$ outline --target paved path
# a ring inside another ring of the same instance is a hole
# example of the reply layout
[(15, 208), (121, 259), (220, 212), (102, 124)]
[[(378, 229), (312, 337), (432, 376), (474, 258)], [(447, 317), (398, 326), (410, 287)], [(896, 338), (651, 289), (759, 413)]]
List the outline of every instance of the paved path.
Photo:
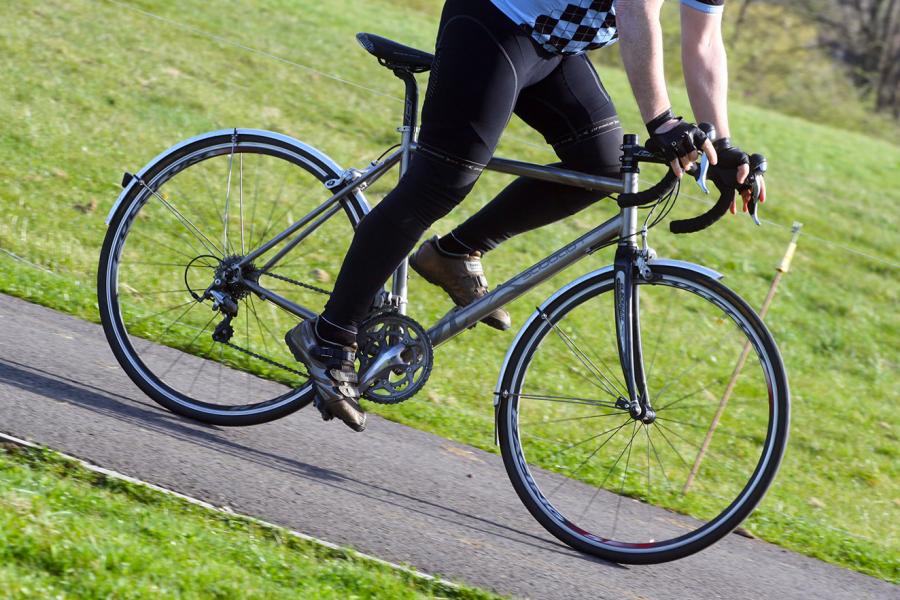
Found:
[(238, 430), (199, 425), (162, 410), (140, 392), (120, 370), (107, 345), (100, 327), (0, 294), (0, 431), (30, 439), (117, 471), (389, 560), (409, 564), (421, 570), (517, 597), (616, 599), (659, 598), (779, 598), (852, 599), (900, 597), (898, 587), (757, 541), (731, 535), (707, 551), (677, 562), (654, 566), (619, 566), (588, 558), (559, 543), (531, 518), (509, 485), (500, 457), (372, 416), (368, 432), (358, 435), (336, 424), (322, 422), (308, 409), (274, 423)]

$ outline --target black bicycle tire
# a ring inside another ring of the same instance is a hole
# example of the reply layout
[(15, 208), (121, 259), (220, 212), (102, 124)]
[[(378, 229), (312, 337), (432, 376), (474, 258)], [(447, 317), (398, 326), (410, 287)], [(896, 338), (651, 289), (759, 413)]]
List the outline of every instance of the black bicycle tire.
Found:
[[(155, 402), (174, 413), (205, 423), (224, 426), (244, 426), (260, 424), (281, 418), (312, 403), (314, 392), (311, 384), (301, 387), (307, 390), (299, 395), (295, 389), (270, 400), (252, 405), (235, 406), (232, 410), (201, 408), (210, 404), (193, 399), (169, 386), (153, 375), (131, 346), (116, 300), (118, 295), (117, 289), (108, 285), (115, 279), (111, 261), (120, 241), (123, 220), (135, 218), (134, 204), (145, 190), (136, 184), (124, 197), (110, 220), (101, 250), (97, 279), (98, 306), (101, 320), (107, 340), (118, 362), (130, 379)], [(330, 180), (338, 180), (342, 175), (323, 159), (324, 155), (316, 155), (316, 150), (310, 151), (288, 139), (268, 132), (240, 130), (240, 144), (263, 144), (262, 153), (272, 154), (279, 153), (281, 157), (312, 174), (324, 184)], [(152, 182), (183, 158), (210, 148), (233, 143), (233, 132), (220, 132), (216, 135), (199, 136), (196, 141), (181, 144), (158, 158), (141, 175), (143, 181)], [(351, 194), (343, 203), (344, 211), (353, 230), (368, 210), (368, 204), (357, 194)], [(308, 167), (304, 160), (315, 165), (315, 170)], [(200, 159), (182, 168), (188, 168), (204, 159)], [(246, 410), (248, 406), (258, 407), (253, 410)], [(274, 408), (265, 410), (267, 404)]]
[(776, 476), (788, 440), (790, 413), (790, 401), (787, 377), (779, 351), (768, 329), (753, 309), (734, 292), (713, 278), (689, 269), (673, 266), (657, 266), (652, 269), (655, 274), (674, 276), (713, 291), (735, 308), (752, 327), (759, 338), (773, 372), (774, 396), (777, 405), (775, 413), (781, 417), (774, 424), (770, 423), (766, 441), (770, 448), (768, 460), (755, 486), (747, 493), (746, 486), (739, 496), (745, 497), (738, 510), (694, 541), (674, 548), (655, 551), (624, 551), (590, 541), (559, 525), (531, 494), (530, 485), (521, 472), (510, 420), (515, 407), (513, 394), (502, 394), (506, 390), (515, 389), (516, 380), (523, 381), (531, 356), (539, 344), (533, 341), (542, 326), (541, 312), (558, 323), (557, 311), (563, 310), (562, 316), (589, 299), (613, 289), (613, 273), (608, 270), (589, 275), (557, 296), (532, 317), (524, 326), (511, 347), (499, 378), (497, 416), (498, 439), (506, 471), (517, 494), (530, 513), (546, 530), (571, 547), (602, 559), (625, 564), (655, 564), (679, 559), (707, 548), (732, 531), (756, 508)]

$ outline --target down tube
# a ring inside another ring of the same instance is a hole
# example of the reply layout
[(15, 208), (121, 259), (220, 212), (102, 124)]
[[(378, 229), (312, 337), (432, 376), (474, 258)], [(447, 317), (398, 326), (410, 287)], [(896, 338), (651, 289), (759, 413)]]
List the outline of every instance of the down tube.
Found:
[(437, 323), (429, 329), (428, 334), (434, 346), (440, 345), (478, 322), (492, 311), (513, 301), (528, 291), (591, 253), (593, 248), (614, 239), (620, 232), (622, 217), (621, 213), (566, 246), (500, 285), (495, 290), (473, 303), (461, 309), (451, 311)]

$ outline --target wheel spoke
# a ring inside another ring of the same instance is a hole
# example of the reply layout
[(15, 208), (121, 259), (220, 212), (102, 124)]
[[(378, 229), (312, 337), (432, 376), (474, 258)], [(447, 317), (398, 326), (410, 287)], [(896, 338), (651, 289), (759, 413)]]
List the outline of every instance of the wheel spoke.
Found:
[(188, 352), (188, 351), (199, 338), (208, 328), (212, 321), (216, 319), (218, 315), (214, 314), (206, 323), (202, 329), (192, 338), (188, 345), (184, 347), (183, 351), (178, 352), (175, 358), (166, 370), (162, 373), (161, 377), (165, 377), (171, 370)]
[(257, 246), (262, 245), (275, 223), (279, 222), (281, 218), (288, 214), (290, 207), (289, 207), (282, 213), (278, 219), (273, 219), (276, 208), (280, 203), (287, 181), (287, 175), (281, 180), (281, 184), (278, 192), (272, 201), (267, 223), (263, 232), (260, 236), (260, 240)]
[[(710, 384), (704, 384), (703, 387), (697, 389), (687, 393), (673, 401), (660, 407), (658, 410), (666, 410), (687, 399), (693, 398), (698, 394), (702, 393), (708, 390), (711, 385), (721, 383), (721, 380), (715, 380)], [(658, 401), (661, 397), (657, 397)]]
[(633, 424), (633, 433), (626, 446), (618, 456), (610, 469), (607, 473), (601, 484), (596, 487), (595, 491), (579, 517), (579, 521), (583, 520), (593, 502), (602, 490), (626, 451), (630, 449), (632, 443), (635, 436), (637, 421), (630, 419), (624, 423), (622, 427), (626, 426), (630, 420)]
[[(192, 256), (174, 248), (147, 234), (135, 231), (134, 233), (141, 239), (144, 239), (162, 248), (169, 250), (183, 258), (185, 258), (189, 261), (193, 259), (197, 254)], [(192, 251), (196, 251), (196, 248), (192, 247)], [(135, 264), (137, 263), (130, 262), (130, 264)]]
[(228, 159), (228, 169), (226, 183), (226, 195), (224, 204), (223, 231), (223, 248), (225, 253), (228, 253), (231, 248), (229, 244), (228, 237), (230, 198), (235, 142), (233, 139), (231, 152)]
[(190, 393), (193, 391), (200, 376), (203, 371), (207, 365), (209, 361), (209, 355), (213, 348), (217, 342), (214, 340), (212, 340), (209, 346), (202, 356), (203, 359), (200, 366), (197, 370), (193, 379), (187, 391)]
[(254, 234), (256, 222), (255, 218), (258, 204), (259, 194), (259, 161), (257, 160), (254, 167), (253, 176), (254, 181), (252, 206), (250, 220), (250, 230), (248, 236), (249, 247), (254, 248), (253, 241), (254, 243)]
[[(564, 447), (561, 449), (553, 452), (547, 457), (553, 457), (588, 442), (614, 431), (618, 430), (621, 427), (614, 427)], [(538, 438), (550, 442), (554, 442), (557, 440), (551, 440), (544, 438)], [(531, 437), (537, 437), (536, 435)]]
[(221, 211), (219, 209), (217, 195), (213, 193), (205, 169), (198, 169), (210, 202), (214, 209), (217, 222), (222, 222), (224, 218)]
[(150, 188), (144, 183), (143, 188), (150, 192), (181, 224), (203, 245), (207, 252), (221, 258), (224, 254), (216, 245), (199, 230), (195, 224), (188, 219), (170, 203), (157, 191)]
[(618, 408), (616, 404), (608, 402), (585, 398), (577, 397), (550, 395), (526, 394), (518, 393), (509, 395), (521, 398), (554, 402), (558, 402), (589, 405), (607, 408)]
[(144, 316), (133, 322), (133, 325), (139, 324), (152, 318), (169, 313), (189, 305), (192, 307), (197, 304), (197, 300), (191, 299), (192, 300), (171, 306), (149, 315)]
[(620, 412), (609, 413), (605, 413), (583, 416), (547, 420), (524, 422), (520, 423), (520, 426), (537, 425), (573, 421), (577, 421), (605, 417), (620, 416), (624, 413)]
[(633, 433), (631, 438), (627, 446), (627, 455), (619, 489), (612, 531), (612, 537), (615, 538), (623, 495), (629, 467), (631, 454), (634, 440), (639, 430), (638, 426), (639, 422), (635, 421)]
[(174, 290), (169, 290), (148, 292), (144, 291), (134, 290), (125, 290), (124, 292), (120, 292), (120, 294), (128, 295), (147, 296), (152, 296), (165, 295), (179, 293), (187, 293), (187, 290), (183, 289), (176, 289)]
[[(560, 329), (550, 319), (545, 313), (541, 312), (543, 318), (551, 327), (556, 334), (589, 372), (593, 373), (597, 378), (596, 387), (601, 389), (611, 396), (615, 398), (622, 396), (618, 391), (613, 383), (591, 362), (589, 357), (575, 344), (567, 334)], [(626, 393), (624, 397), (629, 397)]]
[[(663, 338), (663, 329), (660, 325), (658, 328), (655, 340), (653, 354), (652, 354), (649, 366), (647, 370), (646, 381), (651, 381), (654, 367), (660, 345)], [(666, 311), (660, 323), (670, 323), (669, 317), (674, 303), (666, 303)]]
[(244, 223), (244, 205), (243, 182), (243, 152), (239, 156), (239, 209), (240, 231), (241, 255), (245, 254)]
[(660, 468), (662, 474), (667, 483), (667, 487), (670, 492), (674, 489), (669, 478), (661, 459), (658, 452), (655, 444), (653, 443), (652, 438), (649, 433), (649, 426), (647, 430), (648, 441), (652, 449), (653, 453)]
[(617, 427), (612, 429), (608, 437), (581, 462), (567, 473), (563, 475), (563, 479), (551, 493), (554, 494), (568, 481), (588, 463), (618, 432), (630, 422), (633, 420), (630, 417)]
[(690, 469), (691, 465), (684, 458), (674, 445), (665, 434), (664, 429), (671, 432), (668, 428), (663, 427), (662, 425), (657, 423), (657, 428), (660, 434), (664, 440), (669, 446), (684, 465)]
[[(685, 438), (673, 429), (658, 422), (654, 423), (692, 448), (692, 450), (699, 451), (702, 447), (700, 443), (693, 442)], [(722, 456), (717, 452), (707, 448), (706, 453), (707, 456), (715, 458), (717, 462), (719, 462), (728, 467), (729, 469), (733, 470), (738, 467), (735, 462)], [(659, 433), (663, 433), (661, 429)]]

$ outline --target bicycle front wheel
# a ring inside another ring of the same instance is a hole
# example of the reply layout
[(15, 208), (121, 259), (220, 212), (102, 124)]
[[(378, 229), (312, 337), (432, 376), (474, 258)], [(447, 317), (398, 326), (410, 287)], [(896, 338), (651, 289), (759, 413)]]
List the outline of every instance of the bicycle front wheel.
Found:
[[(236, 304), (236, 313), (229, 321), (221, 310), (211, 310), (212, 300), (202, 295), (217, 280), (225, 280), (226, 270), (332, 196), (326, 182), (341, 178), (341, 169), (320, 152), (286, 136), (255, 130), (228, 130), (202, 135), (173, 148), (153, 161), (131, 181), (113, 214), (103, 247), (98, 273), (98, 294), (101, 319), (111, 348), (126, 373), (151, 398), (172, 411), (201, 421), (223, 425), (249, 425), (276, 419), (308, 404), (313, 398), (312, 385), (283, 342), (283, 334), (300, 320), (241, 283), (218, 285)], [(271, 269), (262, 268), (285, 244), (277, 245), (245, 267), (243, 276), (315, 313), (321, 312), (356, 226), (368, 210), (362, 194), (353, 193), (315, 218), (307, 228), (303, 241)]]
[(677, 559), (705, 548), (733, 530), (757, 505), (775, 476), (788, 437), (789, 395), (783, 364), (771, 334), (753, 310), (733, 292), (714, 279), (684, 267), (656, 265), (651, 281), (641, 281), (638, 287), (645, 372), (656, 419), (649, 423), (631, 418), (617, 351), (611, 269), (581, 277), (546, 302), (524, 326), (509, 352), (499, 381), (498, 430), (504, 463), (518, 495), (535, 518), (554, 535), (574, 548), (608, 560), (624, 563), (656, 563)]

